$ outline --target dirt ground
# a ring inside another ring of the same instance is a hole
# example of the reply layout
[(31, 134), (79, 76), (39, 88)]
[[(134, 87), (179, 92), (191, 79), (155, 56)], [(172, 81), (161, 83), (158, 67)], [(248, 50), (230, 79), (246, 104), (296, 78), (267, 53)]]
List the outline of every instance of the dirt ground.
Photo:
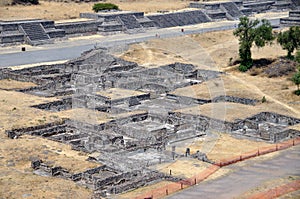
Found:
[(0, 89), (6, 90), (21, 89), (29, 88), (37, 85), (31, 82), (19, 82), (14, 80), (6, 79), (2, 79), (4, 80), (0, 80)]
[(92, 194), (90, 190), (79, 186), (70, 181), (58, 178), (44, 177), (32, 174), (32, 172), (26, 172), (20, 171), (10, 168), (1, 168), (0, 177), (0, 188), (1, 186), (0, 198), (7, 199), (15, 199), (26, 198), (31, 199), (54, 198), (77, 198), (84, 199), (91, 198)]
[[(157, 170), (166, 174), (169, 175), (171, 169), (171, 174), (174, 176), (184, 178), (190, 178), (200, 173), (204, 170), (210, 166), (210, 164), (194, 159), (187, 158), (185, 159), (181, 159), (171, 163), (165, 163), (153, 166), (151, 168), (157, 169)], [(187, 168), (189, 169), (184, 169)]]
[[(93, 12), (92, 7), (95, 2), (87, 3), (71, 3), (55, 2), (51, 2), (40, 0), (40, 4), (38, 5), (25, 6), (21, 5), (9, 6), (2, 5), (0, 8), (0, 20), (30, 19), (35, 18), (54, 20), (69, 19), (79, 18), (79, 14), (85, 12)], [(190, 1), (180, 0), (117, 0), (111, 0), (108, 2), (118, 5), (121, 10), (141, 11), (146, 13), (155, 12), (162, 10), (175, 10), (182, 9), (187, 7)]]
[[(80, 13), (88, 12), (92, 12), (92, 6), (98, 2), (93, 2), (85, 3), (87, 2), (77, 3), (71, 2), (67, 3), (63, 2), (50, 2), (46, 0), (39, 0), (40, 4), (38, 5), (26, 5), (28, 6), (21, 5), (7, 6), (13, 0), (0, 0), (0, 20), (34, 19), (37, 19), (62, 20), (79, 18)], [(137, 11), (144, 12), (145, 14), (158, 12), (159, 11), (173, 11), (183, 9), (188, 7), (189, 3), (194, 1), (186, 0), (109, 0), (109, 2), (118, 5), (120, 10)], [(99, 0), (99, 4), (104, 1)]]
[[(229, 31), (221, 31), (169, 39), (152, 40), (147, 42), (133, 45), (121, 57), (128, 60), (137, 62), (143, 66), (156, 67), (160, 65), (173, 63), (177, 61), (196, 64), (199, 68), (226, 71), (228, 75), (222, 77), (224, 85), (223, 92), (233, 96), (246, 97), (260, 100), (264, 95), (268, 103), (259, 103), (257, 108), (261, 110), (276, 111), (280, 113), (300, 117), (300, 97), (293, 94), (296, 86), (289, 80), (290, 76), (286, 76), (273, 78), (269, 78), (265, 75), (259, 75), (253, 76), (249, 73), (241, 73), (237, 71), (235, 67), (227, 66), (238, 59), (238, 39), (234, 37), (231, 30)], [(181, 146), (176, 147), (176, 152), (184, 154), (187, 147), (191, 148), (191, 153), (195, 153), (197, 150), (201, 150), (203, 146), (208, 146), (213, 145), (212, 149), (207, 154), (208, 158), (218, 161), (252, 151), (258, 150), (259, 148), (271, 146), (273, 144), (251, 140), (232, 137), (228, 134), (221, 134), (217, 133), (217, 140), (213, 139), (204, 141), (203, 139), (195, 140), (191, 142), (187, 142)], [(267, 46), (263, 48), (259, 49), (255, 47), (252, 48), (252, 54), (254, 59), (262, 59), (260, 58), (274, 59), (286, 55), (286, 51), (283, 51), (279, 45), (274, 42), (272, 46)], [(192, 86), (185, 89), (178, 89), (174, 92), (188, 96), (202, 98), (211, 97), (213, 91), (209, 90), (208, 87), (217, 87), (214, 83), (207, 85), (204, 84)], [(223, 168), (208, 178), (208, 180), (216, 178), (230, 173), (230, 170)], [(271, 183), (256, 190), (261, 191), (271, 187)], [(167, 172), (172, 166), (176, 169), (176, 164), (163, 167)], [(269, 154), (258, 158), (271, 158), (276, 154)], [(180, 172), (187, 172), (187, 169), (180, 168)], [(288, 181), (280, 179), (280, 183)], [(255, 190), (250, 190), (249, 193), (255, 192)], [(237, 164), (244, 164), (242, 162)], [(193, 87), (199, 87), (198, 89)]]
[[(60, 143), (32, 136), (23, 136), (18, 140), (6, 138), (4, 131), (9, 129), (36, 125), (59, 120), (61, 119), (58, 115), (30, 107), (35, 104), (44, 103), (56, 100), (56, 98), (44, 98), (13, 91), (0, 90), (0, 139), (1, 143), (0, 148), (0, 198), (5, 198), (9, 199), (14, 198), (45, 198), (89, 198), (91, 195), (91, 190), (77, 186), (74, 182), (57, 178), (49, 177), (44, 177), (33, 174), (31, 167), (31, 159), (40, 158), (50, 165), (57, 166), (61, 166), (67, 169), (71, 172), (80, 172), (86, 169), (101, 166), (98, 164), (86, 161), (88, 155), (84, 153), (72, 150), (70, 146)], [(1, 80), (0, 85), (12, 88), (33, 86), (34, 84), (15, 81)]]
[[(230, 61), (233, 62), (238, 58), (238, 39), (233, 36), (233, 30), (220, 31), (181, 37), (164, 39), (159, 40), (157, 39), (143, 43), (132, 45), (127, 52), (123, 53), (122, 58), (136, 62), (145, 66), (150, 65), (155, 66), (172, 63), (180, 60), (185, 63), (190, 63), (195, 64), (198, 68), (205, 69), (225, 71), (230, 74), (221, 81), (225, 86), (220, 85), (217, 87), (223, 87), (222, 93), (235, 94), (235, 96), (252, 98), (256, 99), (265, 96), (270, 103), (265, 104), (271, 108), (275, 108), (290, 112), (293, 114), (300, 115), (300, 97), (293, 94), (297, 87), (289, 80), (290, 76), (286, 76), (273, 78), (269, 78), (264, 75), (253, 76), (249, 73), (241, 73), (236, 70), (236, 66), (228, 66)], [(280, 46), (274, 40), (273, 45), (262, 48), (253, 47), (252, 50), (253, 59), (275, 59), (286, 55), (286, 51), (282, 50)], [(184, 93), (189, 96), (193, 95), (205, 97), (211, 96), (214, 92), (210, 88), (216, 88), (215, 83), (207, 84), (203, 92), (196, 88), (199, 87), (204, 88), (206, 85), (199, 85), (191, 86), (189, 90), (182, 89), (178, 89), (177, 92)], [(153, 54), (160, 54), (160, 56), (153, 56)], [(150, 59), (145, 59), (145, 57), (150, 57)], [(216, 93), (220, 92), (217, 88)], [(234, 86), (229, 86), (234, 84)]]
[[(269, 146), (273, 146), (273, 144), (271, 144), (263, 142), (258, 142), (256, 141), (243, 138), (236, 138), (230, 135), (231, 134), (221, 133), (214, 133), (218, 136), (216, 142), (214, 138), (208, 138), (202, 139), (204, 138), (195, 139), (191, 142), (187, 142), (186, 144), (182, 145), (178, 145), (176, 148), (176, 152), (180, 154), (184, 154), (186, 150), (186, 148), (190, 148), (192, 154), (196, 153), (196, 151), (203, 151), (203, 150), (205, 146), (208, 142), (213, 142), (214, 146), (211, 151), (207, 152), (207, 157), (212, 160), (217, 162), (224, 159), (239, 156), (247, 152), (254, 151), (260, 148)], [(234, 147), (231, 146), (236, 146)]]
[(148, 186), (137, 189), (123, 194), (118, 195), (117, 198), (124, 199), (131, 199), (139, 196), (144, 193), (148, 193), (152, 191), (156, 192), (154, 191), (157, 189), (163, 187), (173, 182), (165, 181), (160, 181), (162, 182), (155, 183)]

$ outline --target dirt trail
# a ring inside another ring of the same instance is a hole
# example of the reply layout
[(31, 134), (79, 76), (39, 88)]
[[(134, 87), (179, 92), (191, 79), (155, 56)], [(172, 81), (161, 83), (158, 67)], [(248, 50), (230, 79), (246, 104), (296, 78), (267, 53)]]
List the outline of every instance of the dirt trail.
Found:
[(260, 90), (258, 87), (253, 84), (251, 84), (248, 80), (247, 82), (244, 80), (240, 79), (240, 78), (233, 75), (231, 75), (231, 77), (245, 85), (246, 85), (254, 91), (264, 96), (268, 99), (271, 100), (276, 103), (288, 109), (294, 113), (298, 115), (300, 115), (300, 111), (297, 110), (278, 100), (269, 95), (268, 95)]

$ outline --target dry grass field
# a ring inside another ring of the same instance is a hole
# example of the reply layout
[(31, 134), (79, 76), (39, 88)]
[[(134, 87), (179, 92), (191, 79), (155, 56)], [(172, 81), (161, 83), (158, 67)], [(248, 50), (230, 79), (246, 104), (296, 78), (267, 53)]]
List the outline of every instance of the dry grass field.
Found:
[[(74, 173), (83, 171), (89, 168), (101, 166), (98, 164), (86, 161), (88, 155), (84, 153), (72, 150), (70, 146), (60, 143), (32, 136), (23, 136), (18, 140), (6, 138), (4, 131), (9, 129), (37, 125), (59, 120), (62, 119), (56, 114), (29, 107), (36, 104), (58, 100), (55, 98), (44, 98), (13, 91), (7, 91), (0, 89), (0, 139), (1, 143), (0, 148), (0, 198), (22, 198), (26, 196), (30, 198), (89, 198), (91, 195), (91, 190), (80, 187), (71, 181), (61, 179), (52, 177), (44, 177), (33, 174), (31, 167), (31, 159), (39, 158), (51, 165), (56, 166), (61, 166)], [(21, 83), (17, 81), (2, 80), (0, 83), (1, 86), (8, 86), (5, 88), (20, 88), (34, 86), (34, 84), (28, 83)]]
[[(93, 12), (92, 7), (95, 2), (89, 3), (71, 3), (55, 2), (51, 2), (40, 0), (40, 5), (23, 6), (25, 5), (5, 6), (5, 2), (10, 0), (4, 0), (0, 6), (0, 20), (9, 20), (35, 18), (56, 20), (69, 19), (79, 18), (79, 14), (85, 12)], [(121, 10), (141, 11), (146, 13), (155, 12), (162, 10), (176, 10), (186, 8), (188, 5), (189, 1), (181, 0), (111, 0), (108, 2), (118, 5)]]
[(4, 80), (0, 80), (0, 89), (7, 90), (22, 89), (29, 88), (37, 85), (31, 82), (21, 82), (13, 80), (7, 79), (2, 79)]
[[(156, 39), (143, 43), (132, 45), (127, 52), (123, 53), (122, 58), (135, 61), (146, 66), (152, 63), (163, 65), (163, 61), (167, 64), (178, 61), (195, 64), (198, 68), (214, 70), (226, 71), (228, 75), (223, 76), (219, 79), (213, 80), (203, 84), (188, 87), (184, 89), (177, 89), (174, 93), (187, 96), (206, 99), (216, 95), (224, 93), (235, 96), (261, 100), (264, 95), (269, 103), (262, 104), (262, 106), (271, 109), (276, 108), (275, 110), (285, 113), (300, 115), (300, 97), (293, 94), (297, 87), (288, 79), (292, 76), (290, 75), (280, 77), (270, 78), (263, 74), (254, 76), (250, 74), (252, 72), (242, 73), (236, 70), (236, 66), (228, 66), (231, 57), (234, 62), (238, 57), (238, 39), (234, 37), (231, 30), (227, 31), (220, 31), (181, 37), (164, 39)], [(268, 46), (259, 49), (255, 47), (252, 48), (253, 59), (274, 59), (286, 55), (286, 51), (283, 51), (275, 41), (272, 46)], [(155, 52), (156, 55), (160, 53), (160, 56), (151, 56)], [(151, 60), (143, 59), (146, 57), (151, 57)], [(126, 55), (130, 52), (130, 56)], [(180, 59), (172, 59), (175, 57)]]
[(156, 190), (157, 189), (166, 186), (173, 182), (165, 181), (160, 181), (162, 182), (155, 183), (148, 186), (137, 189), (123, 194), (119, 194), (117, 197), (117, 198), (124, 199), (131, 199), (140, 196), (141, 194), (148, 193), (152, 191), (155, 192)]
[(219, 77), (221, 78), (212, 79), (203, 83), (190, 86), (182, 88), (179, 88), (172, 92), (172, 94), (200, 99), (208, 100), (212, 98), (214, 96), (218, 96), (226, 94), (228, 96), (233, 96), (246, 98), (260, 100), (263, 96), (260, 94), (253, 91), (249, 88), (247, 84), (242, 84), (230, 75), (223, 75)]

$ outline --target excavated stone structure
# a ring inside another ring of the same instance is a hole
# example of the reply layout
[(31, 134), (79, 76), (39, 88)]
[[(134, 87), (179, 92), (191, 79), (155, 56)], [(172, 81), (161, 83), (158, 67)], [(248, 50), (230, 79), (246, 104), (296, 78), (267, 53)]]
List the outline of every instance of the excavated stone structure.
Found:
[(65, 37), (65, 31), (62, 29), (57, 29), (54, 25), (54, 21), (46, 20), (20, 20), (18, 21), (0, 21), (0, 44), (9, 43), (14, 43), (18, 42), (22, 43), (25, 42), (31, 45), (37, 45), (49, 43), (52, 43), (54, 38), (61, 37)]
[[(211, 79), (218, 78), (223, 73), (209, 70), (202, 70), (191, 64), (175, 63), (154, 68), (145, 68), (133, 62), (126, 61), (108, 54), (106, 50), (100, 48), (84, 52), (81, 57), (62, 64), (38, 66), (16, 70), (8, 69), (0, 69), (0, 79), (10, 79), (36, 83), (37, 86), (25, 89), (19, 89), (15, 91), (46, 97), (60, 96), (60, 100), (35, 105), (31, 107), (48, 111), (57, 112), (71, 110), (75, 113), (68, 118), (54, 122), (23, 128), (7, 130), (6, 133), (9, 138), (15, 139), (25, 134), (42, 137), (71, 145), (74, 150), (83, 151), (89, 153), (99, 152), (100, 155), (90, 157), (89, 160), (99, 162), (102, 166), (79, 173), (72, 173), (64, 168), (48, 165), (41, 160), (33, 160), (32, 166), (36, 174), (45, 174), (71, 180), (95, 190), (95, 196), (101, 196), (123, 192), (161, 180), (177, 181), (182, 180), (150, 169), (149, 166), (174, 161), (175, 158), (183, 157), (186, 155), (166, 150), (166, 145), (198, 137), (205, 137), (206, 133), (216, 126), (222, 126), (221, 131), (259, 139), (270, 142), (276, 142), (300, 135), (299, 131), (289, 129), (288, 127), (300, 123), (300, 119), (269, 112), (263, 112), (241, 120), (229, 121), (220, 121), (212, 117), (206, 116), (200, 112), (194, 115), (177, 111), (175, 110), (211, 103), (216, 103), (226, 101), (252, 106), (256, 104), (257, 100), (221, 95), (211, 100), (197, 99), (169, 94), (176, 89), (202, 83)], [(200, 152), (189, 157), (210, 163), (214, 163)], [(85, 113), (91, 113), (88, 117)]]
[[(236, 20), (241, 16), (270, 11), (278, 11), (295, 10), (300, 6), (298, 0), (266, 0), (262, 1), (254, 0), (233, 0), (235, 1), (207, 2), (194, 2), (190, 3), (189, 9), (173, 12), (168, 12), (146, 15), (142, 12), (120, 11), (106, 11), (95, 13), (81, 13), (80, 18), (85, 18), (88, 20), (77, 22), (54, 23), (54, 21), (42, 20), (0, 21), (0, 44), (23, 43), (27, 43), (31, 45), (39, 45), (53, 42), (55, 39), (71, 35), (94, 34), (113, 34), (123, 32), (131, 34), (134, 33), (144, 32), (150, 29), (163, 28), (190, 25), (222, 20)], [(280, 20), (284, 24), (297, 25), (299, 20), (297, 22), (297, 13), (291, 12), (289, 18)]]
[(282, 18), (280, 19), (280, 23), (285, 26), (300, 26), (300, 9), (298, 10), (294, 10), (289, 12), (289, 17), (287, 18)]

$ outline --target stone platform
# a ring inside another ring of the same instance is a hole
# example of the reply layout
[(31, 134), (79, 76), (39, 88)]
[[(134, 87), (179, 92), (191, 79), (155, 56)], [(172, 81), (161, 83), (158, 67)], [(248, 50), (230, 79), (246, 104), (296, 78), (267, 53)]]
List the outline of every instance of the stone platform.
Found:
[(300, 10), (293, 10), (295, 11), (290, 11), (289, 13), (289, 17), (287, 18), (281, 18), (280, 21), (281, 24), (287, 26), (300, 26)]

